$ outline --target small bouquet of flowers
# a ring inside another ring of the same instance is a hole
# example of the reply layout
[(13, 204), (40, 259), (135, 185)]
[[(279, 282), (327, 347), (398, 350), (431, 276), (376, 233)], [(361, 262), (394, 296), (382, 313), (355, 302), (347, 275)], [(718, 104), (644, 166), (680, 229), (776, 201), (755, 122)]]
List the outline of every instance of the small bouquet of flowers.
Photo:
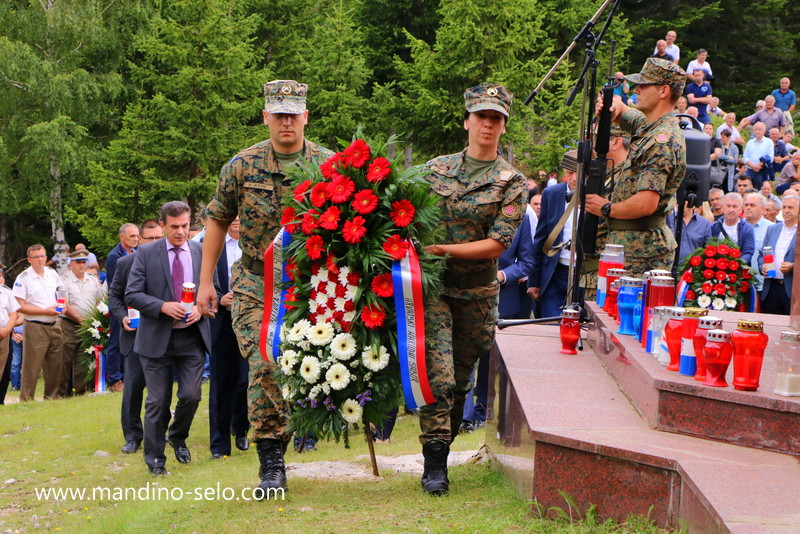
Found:
[(686, 258), (681, 266), (682, 276), (679, 289), (679, 304), (683, 301), (682, 305), (716, 310), (743, 311), (755, 311), (755, 289), (751, 281), (755, 274), (750, 265), (741, 259), (741, 250), (732, 240), (712, 238), (704, 248), (699, 248)]
[(96, 368), (98, 357), (98, 353), (104, 351), (107, 346), (110, 335), (109, 326), (110, 311), (109, 310), (106, 297), (104, 297), (95, 307), (92, 311), (81, 323), (78, 327), (78, 331), (81, 341), (81, 346), (87, 355), (87, 383), (95, 383)]
[[(424, 373), (424, 350), (422, 300), (434, 297), (441, 289), (440, 274), (444, 266), (441, 259), (425, 254), (423, 246), (435, 242), (439, 217), (437, 196), (431, 195), (421, 168), (402, 169), (401, 159), (392, 163), (384, 156), (392, 139), (378, 147), (358, 138), (315, 169), (307, 165), (292, 175), (294, 192), (285, 199), (281, 222), (283, 229), (272, 246), (282, 239), (284, 284), (276, 283), (273, 292), (282, 291), (283, 323), (274, 333), (280, 340), (271, 356), (262, 353), (280, 366), (275, 376), (293, 410), (291, 428), (301, 436), (310, 431), (320, 438), (331, 436), (349, 446), (348, 429), (360, 422), (377, 424), (409, 394), (401, 377), (404, 355), (422, 355), (422, 367), (412, 369), (413, 379), (421, 378), (423, 390), (428, 383)], [(270, 249), (265, 256), (265, 273), (275, 263), (269, 259)], [(433, 401), (429, 388), (425, 399), (422, 404)]]

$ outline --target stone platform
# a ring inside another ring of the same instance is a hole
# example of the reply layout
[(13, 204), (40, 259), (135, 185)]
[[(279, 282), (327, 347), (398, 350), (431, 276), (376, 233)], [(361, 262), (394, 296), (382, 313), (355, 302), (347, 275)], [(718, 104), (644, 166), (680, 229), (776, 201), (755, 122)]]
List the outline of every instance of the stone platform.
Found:
[[(665, 370), (632, 339), (614, 335), (607, 316), (593, 308), (594, 320), (583, 350), (577, 356), (559, 355), (558, 327), (538, 325), (518, 326), (499, 332), (492, 359), (487, 428), (487, 443), (500, 468), (524, 498), (535, 500), (544, 507), (569, 508), (560, 491), (572, 497), (582, 512), (594, 504), (601, 516), (622, 519), (633, 512), (648, 515), (658, 524), (669, 529), (685, 522), (690, 532), (779, 533), (800, 532), (800, 464), (796, 447), (799, 409), (796, 401), (770, 394), (774, 385), (774, 363), (765, 362), (760, 392), (750, 393), (709, 388), (680, 375)], [(789, 324), (787, 317), (763, 316), (769, 333)], [(723, 313), (726, 329), (737, 316)]]

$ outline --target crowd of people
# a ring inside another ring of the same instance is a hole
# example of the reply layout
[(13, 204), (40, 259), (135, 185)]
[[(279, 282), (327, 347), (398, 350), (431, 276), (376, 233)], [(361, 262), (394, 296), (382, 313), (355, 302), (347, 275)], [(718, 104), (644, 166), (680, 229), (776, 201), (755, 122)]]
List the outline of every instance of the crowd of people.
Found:
[[(9, 288), (0, 287), (0, 359), (6, 369), (5, 377), (25, 401), (33, 400), (39, 375), (43, 372), (45, 400), (86, 392), (77, 329), (106, 294), (111, 315), (106, 377), (110, 390), (122, 393), (121, 424), (124, 453), (136, 453), (143, 444), (145, 465), (154, 476), (167, 475), (165, 447), (170, 444), (179, 463), (190, 463), (192, 458), (186, 442), (200, 399), (204, 368), (210, 370), (210, 450), (212, 460), (231, 454), (232, 445), (246, 451), (252, 439), (258, 455), (261, 496), (286, 488), (285, 458), (290, 411), (272, 375), (276, 368), (258, 352), (264, 299), (262, 254), (279, 230), (281, 197), (292, 192), (284, 170), (301, 162), (319, 166), (333, 152), (304, 138), (307, 86), (289, 79), (266, 83), (263, 119), (271, 137), (235, 155), (222, 169), (217, 189), (204, 211), (204, 228), (193, 228), (188, 205), (178, 200), (163, 204), (159, 218), (121, 225), (118, 244), (107, 254), (104, 274), (84, 246), (76, 247), (63, 274), (45, 266), (49, 258), (41, 244), (27, 249), (28, 267)], [(794, 95), (786, 78), (755, 113), (736, 123), (735, 114), (722, 112), (712, 90), (713, 72), (702, 49), (683, 71), (675, 32), (669, 31), (638, 74), (617, 73), (607, 165), (609, 179), (600, 194), (587, 195), (585, 211), (599, 219), (597, 242), (624, 244), (626, 268), (633, 276), (654, 269), (671, 269), (678, 246), (682, 258), (714, 237), (731, 238), (757, 272), (764, 312), (788, 314), (800, 189), (800, 152), (792, 144)], [(464, 128), (469, 139), (465, 151), (433, 159), (425, 167), (432, 193), (440, 196), (444, 240), (426, 247), (427, 252), (447, 258), (442, 297), (425, 305), (427, 365), (436, 402), (419, 409), (424, 469), (421, 485), (428, 494), (440, 495), (448, 492), (447, 459), (451, 442), (461, 432), (481, 425), (485, 417), (488, 357), (497, 318), (558, 317), (567, 301), (571, 266), (572, 210), (576, 209), (577, 152), (568, 150), (561, 161), (561, 181), (543, 170), (527, 180), (501, 156), (501, 137), (510, 118), (512, 95), (503, 85), (481, 84), (466, 90)], [(676, 113), (685, 113), (707, 125), (714, 182), (707, 205), (684, 207), (680, 244), (676, 241), (674, 199), (686, 171), (686, 150)], [(593, 299), (597, 255), (585, 258), (582, 285), (586, 299)], [(773, 246), (778, 274), (766, 278), (762, 247)], [(195, 303), (186, 308), (180, 296), (190, 287), (196, 287)], [(718, 129), (711, 125), (712, 115), (724, 118)], [(171, 412), (174, 383), (178, 401)], [(752, 135), (746, 143), (742, 134), (751, 127)]]

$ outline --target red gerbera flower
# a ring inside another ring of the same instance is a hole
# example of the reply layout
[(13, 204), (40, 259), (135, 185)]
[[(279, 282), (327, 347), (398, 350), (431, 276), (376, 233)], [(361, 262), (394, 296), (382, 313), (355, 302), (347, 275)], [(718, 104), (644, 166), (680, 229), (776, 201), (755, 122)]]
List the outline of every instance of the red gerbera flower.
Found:
[(311, 186), (311, 180), (305, 180), (294, 189), (293, 196), (294, 200), (299, 203), (302, 202), (306, 193)]
[(728, 266), (728, 260), (724, 258), (719, 258), (717, 261), (717, 268), (723, 270), (727, 268)]
[(355, 216), (352, 221), (345, 221), (342, 232), (345, 241), (350, 244), (360, 243), (362, 239), (366, 234), (367, 230), (364, 226), (365, 220), (362, 216)]
[(699, 256), (693, 256), (690, 260), (690, 265), (694, 266), (698, 266), (701, 264), (702, 260), (703, 259)]
[(356, 186), (351, 179), (343, 176), (336, 176), (327, 185), (327, 192), (332, 202), (339, 203), (345, 202), (350, 199)]
[(728, 255), (732, 258), (737, 259), (741, 257), (741, 252), (739, 249), (735, 248), (731, 248)]
[(702, 291), (707, 294), (708, 294), (712, 293), (713, 289), (713, 285), (709, 282), (707, 282), (702, 285)]
[(383, 323), (386, 316), (385, 312), (381, 306), (377, 304), (372, 304), (363, 308), (361, 315), (362, 320), (367, 328), (372, 329), (382, 326)]
[(284, 306), (286, 310), (290, 310), (295, 308), (296, 306), (289, 304), (292, 302), (296, 302), (299, 300), (296, 292), (298, 287), (292, 286), (286, 291), (286, 296), (284, 302)]
[(730, 250), (728, 246), (724, 244), (721, 244), (717, 246), (717, 252), (722, 255), (726, 255), (730, 252), (728, 251)]
[(685, 276), (686, 282), (689, 283), (693, 283), (694, 281), (694, 276), (692, 272), (690, 271), (688, 271)]
[(724, 281), (727, 277), (727, 275), (725, 272), (721, 271), (717, 271), (715, 274), (715, 278), (720, 281)]
[(326, 259), (326, 267), (329, 272), (329, 280), (333, 274), (335, 276), (339, 272), (339, 268), (336, 264), (336, 256), (331, 252)]
[(283, 210), (281, 217), (280, 223), (290, 234), (294, 233), (297, 227), (297, 223), (292, 221), (296, 221), (296, 212), (293, 207), (288, 207)]
[(335, 206), (330, 206), (320, 217), (319, 222), (320, 226), (325, 229), (330, 230), (336, 230), (338, 227), (339, 219), (341, 214), (341, 210)]
[(745, 281), (743, 281), (740, 285), (740, 291), (744, 293), (748, 292), (749, 290), (749, 283)]
[(365, 141), (358, 139), (344, 150), (345, 162), (349, 165), (360, 170), (369, 160), (370, 156), (370, 148)]
[(724, 295), (727, 289), (725, 285), (721, 283), (717, 283), (714, 287), (714, 292), (719, 295)]
[(743, 312), (744, 312), (746, 308), (744, 303), (740, 303), (738, 307), (738, 311)]
[(354, 210), (363, 215), (369, 214), (377, 207), (379, 199), (370, 189), (364, 189), (355, 194), (352, 204)]
[(307, 235), (312, 234), (319, 226), (319, 221), (315, 216), (319, 214), (313, 209), (303, 215), (302, 223), (301, 227), (303, 232)]
[(377, 157), (368, 167), (366, 178), (367, 180), (374, 183), (384, 180), (391, 172), (391, 165), (388, 159), (381, 157)]
[(729, 261), (727, 267), (727, 269), (733, 271), (737, 271), (741, 266), (737, 261)]
[(408, 252), (409, 243), (398, 234), (394, 234), (385, 241), (383, 245), (384, 250), (392, 259), (397, 260), (402, 259)]
[(319, 235), (314, 235), (309, 238), (306, 242), (306, 249), (310, 258), (315, 260), (320, 258), (322, 256), (322, 252), (324, 248), (324, 243), (322, 237)]
[(319, 263), (312, 263), (311, 268), (311, 273), (312, 275), (316, 275), (318, 274), (321, 267)]
[(691, 300), (695, 300), (696, 296), (695, 292), (692, 290), (688, 290), (686, 294), (686, 299)]
[(390, 214), (390, 218), (394, 221), (395, 225), (402, 228), (408, 226), (413, 220), (415, 212), (414, 206), (407, 200), (403, 199), (392, 203), (392, 211)]
[(747, 279), (753, 278), (751, 272), (747, 269), (743, 269), (742, 272), (742, 278)]
[(286, 262), (286, 268), (285, 266), (287, 277), (292, 281), (294, 281), (297, 273), (298, 273), (297, 268), (297, 262), (290, 260)]
[(716, 267), (716, 262), (715, 260), (711, 258), (706, 258), (703, 263), (706, 268), (712, 269)]
[(708, 280), (712, 279), (713, 278), (715, 274), (713, 270), (709, 269), (707, 269), (703, 271), (703, 277)]
[(311, 197), (311, 201), (313, 205), (317, 207), (321, 207), (328, 199), (329, 193), (328, 195), (327, 183), (321, 182), (312, 187)]
[(376, 276), (372, 281), (371, 288), (376, 295), (380, 297), (391, 297), (394, 293), (391, 273), (386, 273)]
[(337, 152), (323, 163), (320, 167), (321, 172), (324, 177), (330, 180), (340, 175), (339, 170), (346, 166), (344, 155), (342, 152)]
[(732, 273), (728, 273), (727, 278), (729, 282), (734, 283), (738, 280), (738, 276), (736, 274)]
[(717, 251), (716, 247), (713, 246), (709, 246), (705, 248), (704, 253), (707, 257), (712, 257), (716, 255)]

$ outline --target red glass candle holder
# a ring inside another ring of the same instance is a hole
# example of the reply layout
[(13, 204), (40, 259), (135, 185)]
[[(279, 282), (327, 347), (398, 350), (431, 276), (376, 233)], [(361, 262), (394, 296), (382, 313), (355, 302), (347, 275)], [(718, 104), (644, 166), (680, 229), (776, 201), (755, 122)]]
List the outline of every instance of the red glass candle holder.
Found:
[(608, 287), (603, 310), (613, 317), (613, 314), (616, 309), (616, 301), (612, 302), (609, 301), (609, 297), (614, 282), (627, 273), (623, 268), (609, 268), (607, 271), (606, 281), (607, 289)]
[(560, 337), (562, 345), (561, 354), (577, 354), (576, 347), (580, 339), (581, 331), (579, 319), (580, 313), (578, 310), (570, 309), (563, 310), (560, 325)]
[(669, 354), (669, 363), (666, 368), (671, 371), (678, 371), (680, 366), (680, 360), (682, 344), (682, 334), (683, 308), (673, 307), (668, 312), (668, 321), (665, 327), (664, 334)]
[(713, 316), (700, 317), (692, 342), (695, 352), (697, 368), (694, 380), (702, 382), (706, 380), (706, 373), (704, 353), (704, 349), (706, 344), (708, 331), (715, 329), (721, 329), (723, 321), (721, 318)]
[(707, 337), (703, 352), (704, 356), (706, 376), (704, 381), (704, 385), (715, 387), (727, 387), (726, 376), (727, 370), (731, 360), (733, 348), (730, 342), (731, 334), (721, 329), (713, 329), (708, 331)]
[(731, 334), (731, 342), (733, 346), (734, 378), (733, 383), (734, 389), (746, 391), (754, 391), (758, 389), (760, 376), (764, 355), (768, 342), (768, 336), (763, 331), (763, 323), (759, 321), (752, 321), (740, 320), (737, 325), (737, 329)]

